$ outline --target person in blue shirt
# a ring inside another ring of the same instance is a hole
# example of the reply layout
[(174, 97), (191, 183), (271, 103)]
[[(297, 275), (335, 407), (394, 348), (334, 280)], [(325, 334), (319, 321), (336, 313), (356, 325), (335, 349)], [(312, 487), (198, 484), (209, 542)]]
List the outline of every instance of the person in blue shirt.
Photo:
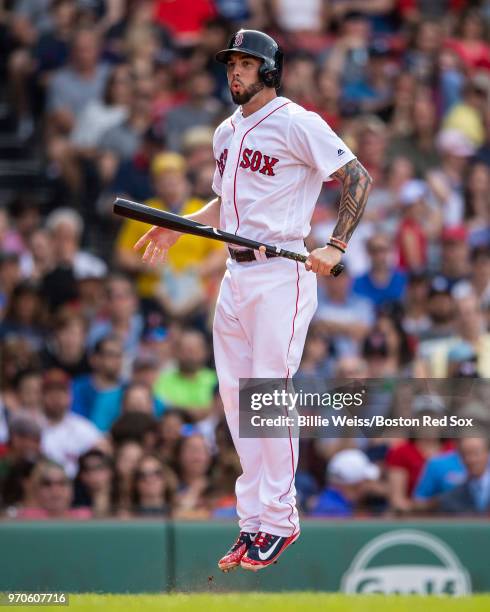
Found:
[(419, 510), (429, 510), (435, 507), (439, 496), (452, 490), (464, 482), (466, 475), (466, 469), (459, 453), (454, 450), (433, 457), (427, 461), (416, 485), (413, 495), (415, 508)]
[(408, 279), (403, 271), (396, 269), (391, 260), (393, 251), (390, 240), (386, 235), (380, 234), (376, 234), (367, 241), (367, 250), (371, 263), (369, 271), (355, 279), (353, 283), (353, 292), (367, 299), (376, 307), (380, 306), (393, 302), (401, 302), (404, 296)]
[(331, 459), (328, 465), (327, 471), (328, 485), (317, 498), (310, 502), (310, 516), (350, 517), (355, 514), (363, 498), (370, 488), (370, 483), (379, 479), (380, 471), (378, 466), (370, 462), (366, 455), (360, 449), (344, 449), (335, 454)]
[(124, 388), (122, 378), (123, 356), (123, 345), (119, 338), (113, 335), (108, 335), (97, 341), (90, 357), (90, 363), (92, 370), (90, 374), (76, 377), (73, 382), (73, 396), (72, 411), (87, 418), (103, 432), (107, 432), (120, 414)]
[(467, 476), (464, 482), (450, 491), (442, 495), (438, 500), (436, 510), (441, 513), (448, 514), (457, 514), (488, 515), (490, 511), (490, 457), (488, 440), (483, 437), (461, 438), (458, 445), (460, 455), (467, 471)]

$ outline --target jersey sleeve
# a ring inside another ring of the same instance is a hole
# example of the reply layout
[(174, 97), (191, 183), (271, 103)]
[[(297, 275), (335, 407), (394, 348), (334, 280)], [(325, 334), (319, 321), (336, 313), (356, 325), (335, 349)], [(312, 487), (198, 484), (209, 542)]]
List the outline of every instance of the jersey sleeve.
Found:
[(216, 165), (212, 185), (212, 189), (215, 194), (220, 197), (221, 197), (222, 193), (221, 189), (222, 187), (222, 179), (217, 163)]
[(317, 113), (306, 111), (302, 111), (291, 116), (289, 128), (289, 143), (290, 151), (300, 160), (307, 165), (317, 170), (321, 175), (323, 181), (328, 181), (334, 172), (356, 157), (343, 141)]
[(213, 154), (215, 161), (215, 170), (212, 183), (212, 190), (217, 196), (221, 197), (222, 193), (222, 174), (220, 170), (220, 154), (217, 143), (218, 135), (220, 131), (220, 125), (216, 130), (214, 134), (213, 141)]

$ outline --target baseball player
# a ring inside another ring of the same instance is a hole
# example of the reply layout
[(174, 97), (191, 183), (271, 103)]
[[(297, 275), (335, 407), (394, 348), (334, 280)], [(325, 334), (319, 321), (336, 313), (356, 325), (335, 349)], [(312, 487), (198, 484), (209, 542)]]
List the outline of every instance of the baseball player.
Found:
[[(307, 254), (304, 241), (310, 230), (310, 221), (323, 182), (336, 178), (343, 184), (337, 224), (324, 246), (311, 251), (305, 264), (265, 254), (265, 248), (257, 251), (231, 247), (216, 306), (213, 331), (215, 361), (226, 417), (243, 470), (236, 484), (237, 509), (240, 531), (238, 538), (218, 564), (224, 572), (238, 566), (254, 571), (270, 566), (299, 537), (300, 531), (295, 499), (295, 474), (298, 458), (298, 437), (253, 439), (239, 437), (239, 378), (289, 379), (295, 374), (300, 362), (308, 326), (317, 306), (317, 274), (327, 275), (340, 260), (363, 213), (372, 181), (368, 173), (345, 144), (318, 115), (277, 94), (281, 79), (283, 57), (276, 41), (264, 33), (252, 30), (239, 30), (231, 39), (228, 48), (217, 53), (216, 60), (225, 64), (231, 95), (238, 109), (216, 129), (213, 142), (216, 168), (212, 187), (217, 197), (188, 218), (266, 243)], [(136, 249), (146, 246), (142, 259), (153, 264), (165, 260), (168, 249), (179, 239), (179, 233), (154, 226), (135, 245)]]

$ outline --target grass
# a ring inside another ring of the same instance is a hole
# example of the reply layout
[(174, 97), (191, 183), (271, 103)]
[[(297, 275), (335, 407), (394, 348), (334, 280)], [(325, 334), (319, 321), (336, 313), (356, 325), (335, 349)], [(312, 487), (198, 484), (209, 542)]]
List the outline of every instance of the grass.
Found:
[(265, 594), (253, 592), (254, 593), (204, 594), (167, 594), (145, 595), (102, 595), (94, 594), (70, 595), (69, 607), (61, 607), (43, 606), (41, 610), (90, 612), (100, 610), (107, 612), (202, 612), (233, 612), (265, 610), (269, 612), (296, 612), (300, 611), (353, 612), (484, 612), (490, 610), (490, 595), (480, 595), (462, 598), (383, 595), (348, 595), (310, 592)]

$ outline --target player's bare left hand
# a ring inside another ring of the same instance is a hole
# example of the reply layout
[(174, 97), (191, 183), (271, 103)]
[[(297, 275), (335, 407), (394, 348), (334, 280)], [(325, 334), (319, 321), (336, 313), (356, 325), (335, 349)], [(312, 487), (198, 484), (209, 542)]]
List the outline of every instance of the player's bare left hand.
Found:
[(342, 254), (339, 250), (328, 246), (315, 249), (309, 254), (305, 264), (306, 271), (311, 271), (317, 274), (326, 276), (329, 275), (333, 267), (341, 261)]
[(142, 260), (152, 265), (165, 262), (169, 248), (175, 244), (182, 234), (176, 231), (156, 226), (153, 226), (150, 230), (143, 235), (135, 244), (133, 248), (136, 250), (142, 249), (146, 244), (146, 248), (142, 256)]

